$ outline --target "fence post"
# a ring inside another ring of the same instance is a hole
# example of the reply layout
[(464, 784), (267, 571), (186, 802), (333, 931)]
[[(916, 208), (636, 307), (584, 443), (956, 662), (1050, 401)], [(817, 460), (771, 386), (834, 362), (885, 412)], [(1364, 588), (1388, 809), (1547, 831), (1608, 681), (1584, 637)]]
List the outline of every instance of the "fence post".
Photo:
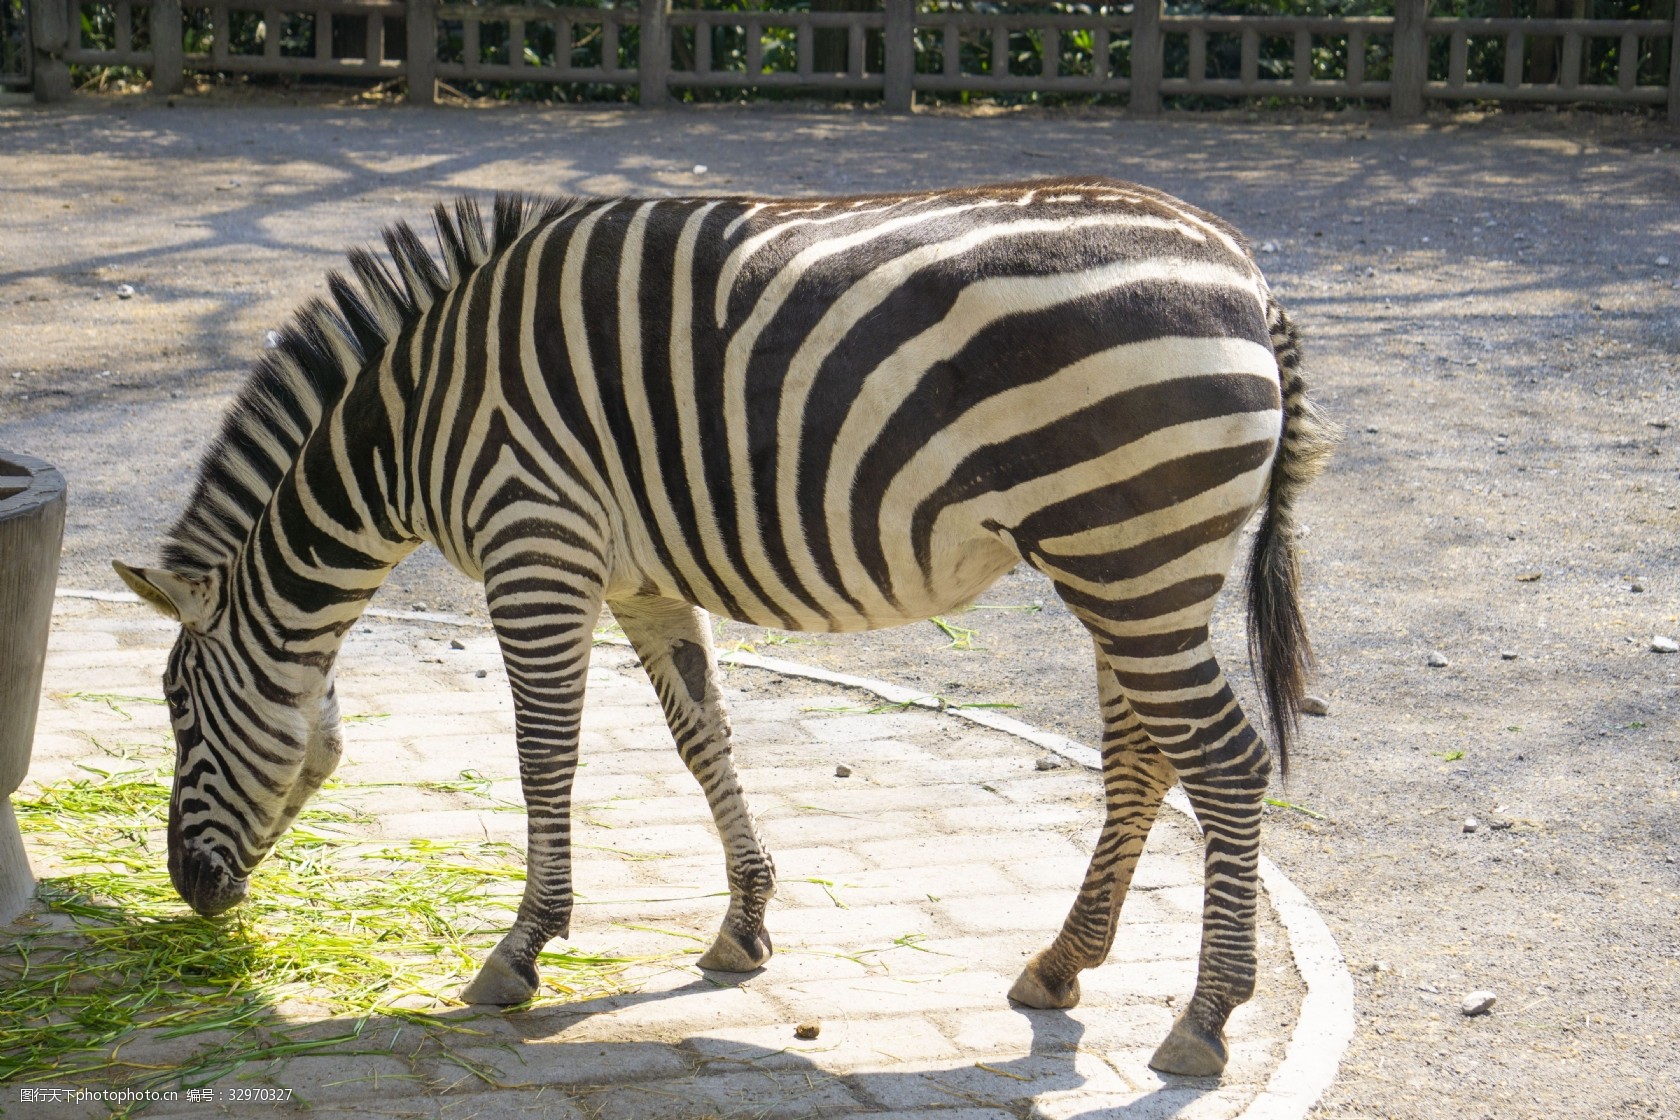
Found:
[[(150, 39), (153, 58), (152, 73), (152, 92), (166, 95), (180, 92), (184, 84), (184, 57), (182, 13), (180, 0), (152, 0), (150, 8)], [(225, 35), (225, 29), (218, 27), (214, 29), (217, 35)]]
[(34, 0), (29, 6), (31, 26), (30, 35), (33, 56), (31, 69), (34, 98), (41, 103), (67, 100), (72, 94), (71, 78), (68, 64), (62, 58), (69, 45), (73, 25), (70, 18), (75, 0)]
[(1131, 115), (1145, 117), (1158, 116), (1161, 110), (1160, 84), (1163, 71), (1163, 43), (1160, 20), (1165, 6), (1165, 0), (1135, 0), (1130, 55), (1131, 74), (1128, 110)]
[(1393, 29), (1393, 60), (1390, 95), (1392, 116), (1399, 119), (1413, 119), (1422, 115), (1424, 86), (1427, 76), (1428, 43), (1424, 25), (1428, 15), (1429, 0), (1395, 0), (1395, 15)]
[(405, 24), (406, 38), (405, 74), (407, 79), (407, 102), (412, 105), (430, 106), (436, 102), (437, 25), (435, 0), (406, 0)]
[(884, 34), (884, 106), (889, 113), (908, 113), (913, 109), (915, 60), (914, 25), (916, 0), (885, 0)]
[(1671, 126), (1680, 129), (1680, 3), (1676, 3), (1672, 23), (1672, 30), (1669, 44), (1670, 66), (1669, 65), (1667, 116)]
[[(670, 61), (670, 44), (668, 36), (668, 0), (640, 0), (638, 64), (638, 103), (642, 108), (663, 105), (667, 98)], [(703, 33), (704, 29), (699, 27), (696, 33)]]

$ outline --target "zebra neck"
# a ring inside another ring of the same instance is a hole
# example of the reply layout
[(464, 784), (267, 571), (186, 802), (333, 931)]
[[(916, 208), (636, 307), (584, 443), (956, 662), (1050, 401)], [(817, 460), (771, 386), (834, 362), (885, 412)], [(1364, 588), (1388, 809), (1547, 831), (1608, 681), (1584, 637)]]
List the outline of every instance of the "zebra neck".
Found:
[(415, 549), (420, 541), (395, 517), (383, 480), (396, 477), (389, 425), (376, 421), (376, 432), (345, 426), (346, 409), (334, 409), (301, 448), (296, 462), (273, 492), (233, 562), (229, 603), (271, 661), (283, 661), (323, 675), (329, 671), (342, 641), (396, 563)]

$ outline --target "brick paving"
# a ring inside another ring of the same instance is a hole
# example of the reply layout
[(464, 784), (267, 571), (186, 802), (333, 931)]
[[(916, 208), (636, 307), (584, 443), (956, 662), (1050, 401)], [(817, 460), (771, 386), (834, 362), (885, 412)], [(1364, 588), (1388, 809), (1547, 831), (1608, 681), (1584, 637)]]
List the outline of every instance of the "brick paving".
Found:
[[(1026, 957), (1049, 942), (1071, 902), (1098, 824), (1100, 782), (1085, 768), (1035, 769), (1042, 746), (932, 710), (866, 712), (880, 701), (830, 685), (746, 667), (726, 671), (743, 779), (783, 879), (768, 922), (778, 951), (763, 971), (742, 977), (702, 972), (691, 964), (723, 913), (724, 861), (702, 797), (672, 750), (651, 689), (628, 649), (604, 644), (594, 651), (576, 796), (578, 908), (569, 944), (585, 951), (659, 957), (631, 967), (616, 995), (474, 1018), (479, 1035), (444, 1052), (423, 1032), (376, 1025), (392, 1042), (386, 1055), (311, 1055), (241, 1068), (222, 1083), (291, 1088), (290, 1104), (152, 1104), (148, 1117), (307, 1109), (324, 1116), (664, 1118), (934, 1115), (946, 1120), (1182, 1117), (1201, 1120), (1279, 1113), (1272, 1077), (1284, 1060), (1306, 993), (1284, 926), (1262, 906), (1260, 993), (1231, 1019), (1231, 1065), (1218, 1082), (1160, 1076), (1146, 1062), (1194, 985), (1200, 906), (1199, 840), (1181, 813), (1164, 811), (1141, 862), (1109, 965), (1085, 974), (1083, 1004), (1069, 1013), (1013, 1008), (1004, 996)], [(346, 716), (376, 716), (347, 723), (344, 782), (448, 780), (469, 767), (492, 779), (490, 797), (518, 801), (511, 704), (489, 631), (428, 621), (368, 617), (347, 641), (337, 681)], [(89, 699), (110, 694), (154, 697), (173, 628), (137, 605), (61, 597), (57, 611), (28, 790), (76, 774), (77, 763), (106, 757), (113, 739), (167, 741), (163, 707)], [(373, 816), (358, 827), (372, 839), (523, 839), (523, 814), (498, 810), (481, 795), (405, 786), (333, 794)], [(205, 1039), (139, 1037), (125, 1051), (159, 1065), (186, 1059)], [(16, 1116), (103, 1115), (99, 1106), (22, 1104)], [(296, 1028), (342, 1029), (303, 1005), (274, 1009)], [(795, 1024), (820, 1021), (817, 1040), (796, 1040)], [(53, 873), (32, 843), (37, 876)]]

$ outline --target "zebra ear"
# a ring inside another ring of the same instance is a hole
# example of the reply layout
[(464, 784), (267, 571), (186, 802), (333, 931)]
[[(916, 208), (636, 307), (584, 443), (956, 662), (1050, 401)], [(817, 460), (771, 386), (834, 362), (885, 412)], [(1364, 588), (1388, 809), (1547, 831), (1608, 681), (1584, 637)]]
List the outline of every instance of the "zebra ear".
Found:
[(161, 613), (192, 628), (202, 628), (212, 614), (212, 590), (208, 581), (180, 575), (164, 569), (131, 567), (113, 559), (112, 564), (115, 571), (132, 590)]

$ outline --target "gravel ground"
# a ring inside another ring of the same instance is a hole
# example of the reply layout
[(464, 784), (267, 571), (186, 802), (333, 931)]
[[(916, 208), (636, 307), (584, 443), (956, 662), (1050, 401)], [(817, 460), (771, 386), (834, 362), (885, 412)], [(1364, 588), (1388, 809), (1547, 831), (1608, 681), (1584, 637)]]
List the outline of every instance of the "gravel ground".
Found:
[[(1647, 120), (1597, 116), (1449, 117), (1405, 127), (1354, 117), (1176, 117), (1141, 123), (1106, 114), (920, 114), (907, 120), (841, 110), (409, 109), (277, 98), (264, 102), (85, 100), (50, 110), (0, 103), (0, 443), (61, 463), (73, 489), (62, 584), (117, 589), (107, 558), (146, 560), (183, 499), (199, 450), (262, 340), (350, 246), (457, 190), (815, 193), (941, 185), (1095, 171), (1159, 186), (1231, 218), (1254, 239), (1276, 287), (1307, 333), (1310, 383), (1348, 435), (1330, 472), (1307, 494), (1307, 604), (1329, 716), (1308, 720), (1265, 836), (1268, 853), (1319, 903), (1358, 978), (1358, 1034), (1319, 1117), (1680, 1117), (1680, 655), (1654, 652), (1653, 637), (1680, 635), (1680, 166), (1673, 132)], [(975, 631), (963, 650), (935, 626), (797, 641), (726, 623), (719, 633), (778, 655), (872, 674), (965, 700), (1015, 703), (1021, 719), (1093, 742), (1097, 727), (1087, 642), (1038, 577), (1017, 571), (951, 623)], [(379, 602), (483, 614), (477, 590), (424, 553), (399, 568)], [(1241, 618), (1229, 608), (1217, 620), (1228, 666), (1244, 685)], [(1477, 988), (1498, 996), (1490, 1013), (1466, 1018), (1459, 1002)]]

